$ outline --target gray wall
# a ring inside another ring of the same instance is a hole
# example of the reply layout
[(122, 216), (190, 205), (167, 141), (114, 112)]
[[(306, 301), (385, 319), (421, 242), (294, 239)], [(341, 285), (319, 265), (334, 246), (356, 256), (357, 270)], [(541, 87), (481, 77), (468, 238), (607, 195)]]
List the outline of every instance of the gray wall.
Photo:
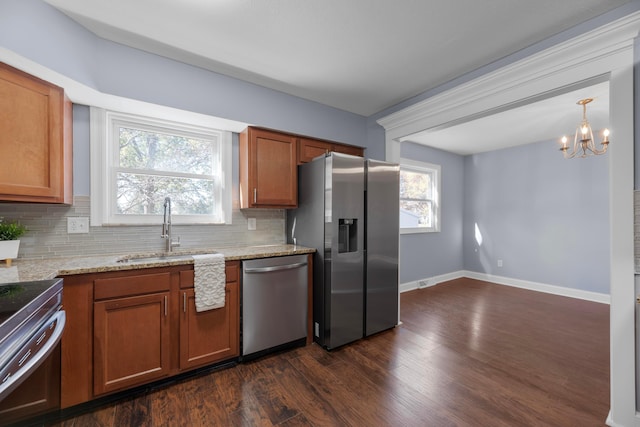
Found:
[[(610, 261), (609, 257), (608, 156), (566, 160), (557, 149), (557, 141), (548, 141), (468, 156), (464, 157), (412, 143), (403, 143), (401, 153), (405, 157), (442, 165), (441, 233), (406, 234), (400, 236), (401, 284), (463, 270), (607, 294), (609, 290)], [(475, 224), (483, 237), (480, 245), (476, 239)], [(498, 258), (503, 261), (503, 267), (497, 267)]]
[[(464, 265), (467, 270), (518, 279), (608, 294), (610, 267), (609, 255), (608, 156), (602, 156), (565, 160), (557, 149), (555, 140), (469, 156), (465, 158), (464, 179)], [(475, 237), (475, 223), (482, 236), (482, 245), (478, 244)], [(497, 259), (503, 259), (503, 268), (497, 267)]]
[(401, 265), (400, 282), (405, 283), (463, 270), (463, 253), (462, 249), (463, 237), (463, 207), (464, 203), (463, 194), (464, 158), (458, 155), (412, 143), (404, 142), (401, 148), (401, 153), (403, 157), (441, 165), (441, 231), (436, 233), (403, 234), (400, 238), (400, 261)]
[[(2, 0), (0, 7), (0, 45), (23, 56), (102, 92), (243, 122), (366, 147), (366, 121), (364, 117), (276, 91), (101, 39), (41, 0)], [(384, 143), (378, 140), (374, 145)]]

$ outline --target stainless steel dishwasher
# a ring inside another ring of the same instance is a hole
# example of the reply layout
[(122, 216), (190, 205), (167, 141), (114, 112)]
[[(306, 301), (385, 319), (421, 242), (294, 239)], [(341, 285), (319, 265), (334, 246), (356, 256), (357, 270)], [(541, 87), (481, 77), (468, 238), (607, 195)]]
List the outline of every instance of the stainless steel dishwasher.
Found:
[(308, 271), (307, 255), (289, 256), (243, 261), (242, 294), (242, 354), (244, 359), (247, 355), (255, 356), (290, 345), (302, 344), (307, 335)]

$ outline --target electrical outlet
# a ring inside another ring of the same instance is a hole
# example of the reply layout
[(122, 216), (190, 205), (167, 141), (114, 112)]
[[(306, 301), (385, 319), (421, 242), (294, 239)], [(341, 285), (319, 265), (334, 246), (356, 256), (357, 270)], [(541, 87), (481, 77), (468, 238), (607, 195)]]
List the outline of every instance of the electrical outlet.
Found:
[(67, 234), (74, 234), (89, 233), (89, 217), (67, 217)]
[(497, 262), (497, 267), (503, 267), (503, 261), (502, 259), (498, 259)]
[(256, 230), (256, 218), (248, 218), (248, 230), (252, 230), (250, 231)]

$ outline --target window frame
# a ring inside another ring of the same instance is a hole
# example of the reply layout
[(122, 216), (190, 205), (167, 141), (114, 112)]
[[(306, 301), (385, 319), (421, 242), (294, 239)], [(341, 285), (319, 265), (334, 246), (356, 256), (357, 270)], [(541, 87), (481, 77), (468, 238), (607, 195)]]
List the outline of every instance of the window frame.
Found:
[[(430, 227), (405, 227), (399, 226), (400, 234), (406, 234), (429, 233), (440, 232), (441, 221), (440, 217), (441, 207), (441, 166), (436, 164), (404, 158), (400, 158), (400, 174), (403, 170), (408, 171), (432, 175), (432, 189), (433, 199), (423, 199), (432, 201), (434, 206), (433, 211), (433, 225)], [(404, 200), (400, 197), (400, 201)]]
[[(116, 127), (120, 124), (140, 129), (200, 138), (207, 140), (216, 140), (219, 146), (220, 170), (220, 188), (215, 192), (219, 194), (221, 207), (219, 215), (172, 215), (172, 224), (231, 224), (232, 214), (232, 133), (203, 125), (173, 121), (162, 118), (115, 111), (91, 106), (90, 113), (91, 203), (90, 212), (91, 226), (132, 225), (156, 225), (162, 223), (162, 215), (157, 214), (143, 215), (125, 215), (116, 213), (115, 196), (116, 176), (119, 168), (119, 136)], [(184, 173), (177, 172), (167, 176), (185, 177)]]

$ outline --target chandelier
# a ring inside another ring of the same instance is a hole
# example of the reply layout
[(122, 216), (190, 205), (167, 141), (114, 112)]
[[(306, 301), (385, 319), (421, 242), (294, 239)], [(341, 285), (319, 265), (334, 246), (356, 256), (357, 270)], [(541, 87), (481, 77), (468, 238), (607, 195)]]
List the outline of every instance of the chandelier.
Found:
[(587, 98), (576, 102), (583, 107), (583, 114), (582, 121), (576, 129), (572, 151), (568, 152), (569, 147), (567, 137), (563, 135), (561, 142), (561, 146), (560, 151), (562, 151), (565, 158), (572, 158), (577, 156), (583, 158), (592, 155), (599, 155), (604, 154), (607, 150), (609, 142), (609, 130), (604, 128), (603, 135), (603, 139), (601, 143), (602, 149), (598, 150), (595, 145), (591, 127), (586, 117), (586, 105), (594, 100), (591, 98)]

